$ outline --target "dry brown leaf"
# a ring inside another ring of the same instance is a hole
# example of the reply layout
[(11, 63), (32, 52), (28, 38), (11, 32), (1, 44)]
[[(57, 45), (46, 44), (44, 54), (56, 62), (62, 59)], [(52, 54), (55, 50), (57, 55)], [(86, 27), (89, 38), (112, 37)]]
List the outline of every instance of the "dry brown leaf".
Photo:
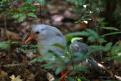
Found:
[(15, 40), (20, 40), (21, 39), (19, 35), (17, 33), (7, 30), (6, 30), (2, 28), (1, 27), (1, 32), (0, 30), (1, 34), (0, 32), (2, 38), (4, 39)]
[(2, 78), (8, 75), (5, 71), (0, 71), (0, 78)]
[(6, 33), (7, 38), (11, 40), (20, 40), (21, 38), (20, 39), (19, 35), (14, 32), (10, 31), (7, 30)]

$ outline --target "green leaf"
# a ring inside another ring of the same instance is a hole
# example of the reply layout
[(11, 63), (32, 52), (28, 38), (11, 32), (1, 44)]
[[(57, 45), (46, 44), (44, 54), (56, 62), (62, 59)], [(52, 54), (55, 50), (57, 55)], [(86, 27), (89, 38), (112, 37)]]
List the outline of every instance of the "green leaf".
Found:
[(113, 35), (121, 34), (121, 32), (113, 32), (109, 33), (102, 35), (104, 37), (108, 36)]
[(26, 15), (24, 14), (20, 14), (19, 18), (17, 19), (19, 23), (20, 22), (21, 22), (25, 20), (26, 19)]
[(93, 42), (97, 41), (96, 40), (95, 37), (91, 36), (89, 38), (88, 36), (88, 41)]
[(33, 63), (36, 62), (45, 62), (45, 59), (40, 57), (38, 57), (30, 61)]
[(0, 42), (0, 50), (5, 50), (5, 51), (10, 49), (11, 45), (10, 41), (6, 41), (4, 42)]
[(112, 46), (112, 43), (110, 42), (105, 45), (105, 49), (103, 50), (107, 51), (111, 50)]
[(98, 33), (93, 30), (89, 29), (86, 29), (86, 31), (91, 35), (89, 36), (93, 36), (95, 38), (99, 38), (99, 37)]
[(53, 64), (49, 63), (45, 64), (43, 64), (42, 67), (44, 67), (46, 69), (54, 69)]
[(92, 54), (93, 53), (103, 51), (101, 52), (105, 51), (105, 47), (100, 45), (92, 45), (90, 46), (89, 47), (89, 52), (87, 53)]
[(112, 46), (111, 52), (111, 56), (107, 58), (110, 60), (112, 60), (112, 59), (117, 61), (120, 62), (121, 62), (121, 46), (116, 44)]
[(100, 27), (103, 29), (107, 30), (111, 30), (118, 31), (119, 29), (115, 27)]
[(36, 14), (32, 13), (28, 13), (27, 16), (35, 18), (37, 17)]
[(18, 19), (20, 15), (17, 13), (12, 16), (12, 17), (16, 19), (17, 17)]

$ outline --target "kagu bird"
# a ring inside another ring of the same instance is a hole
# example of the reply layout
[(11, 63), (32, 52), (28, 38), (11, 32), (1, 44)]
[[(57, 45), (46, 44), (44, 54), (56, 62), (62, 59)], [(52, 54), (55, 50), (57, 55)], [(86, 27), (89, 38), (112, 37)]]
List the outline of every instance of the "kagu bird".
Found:
[(37, 25), (32, 25), (32, 29), (31, 34), (27, 40), (26, 39), (25, 43), (32, 39), (33, 38), (37, 40), (38, 46), (39, 51), (41, 55), (45, 57), (49, 60), (54, 60), (54, 57), (51, 55), (47, 55), (50, 50), (61, 56), (65, 55), (64, 54), (64, 50), (61, 49), (53, 45), (58, 44), (64, 47), (66, 46), (66, 41), (63, 34), (55, 27), (43, 24), (35, 24)]
[[(50, 50), (54, 52), (61, 57), (64, 57), (65, 52), (64, 50), (59, 48), (53, 45), (57, 44), (62, 45), (60, 46), (66, 47), (66, 40), (64, 36), (61, 32), (60, 30), (59, 30), (55, 27), (43, 24), (34, 24), (36, 25), (32, 25), (31, 37), (30, 35), (29, 38), (24, 42), (26, 43), (34, 37), (37, 41), (38, 45), (38, 48), (40, 53), (43, 57), (47, 57), (46, 58), (47, 63), (49, 61), (57, 62), (53, 60), (56, 58), (52, 55), (49, 55), (48, 51), (49, 53), (49, 49)], [(85, 56), (84, 53), (85, 55), (88, 51), (88, 45), (84, 43), (80, 42), (80, 41), (78, 38), (77, 40), (73, 40), (71, 44), (70, 43), (70, 48), (69, 48), (76, 58), (77, 56), (78, 58), (79, 54), (81, 54)], [(82, 61), (84, 61), (81, 57), (79, 60), (79, 58), (75, 60), (73, 60), (74, 62), (72, 63), (78, 63)], [(88, 63), (91, 63), (96, 65), (96, 62), (95, 62), (91, 60), (89, 60)]]

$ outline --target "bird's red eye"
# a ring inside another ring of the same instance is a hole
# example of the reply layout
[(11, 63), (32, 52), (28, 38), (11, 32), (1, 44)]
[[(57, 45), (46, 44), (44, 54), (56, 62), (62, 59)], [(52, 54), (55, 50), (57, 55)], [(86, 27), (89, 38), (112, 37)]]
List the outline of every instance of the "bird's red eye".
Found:
[(39, 34), (39, 31), (34, 32), (37, 34)]

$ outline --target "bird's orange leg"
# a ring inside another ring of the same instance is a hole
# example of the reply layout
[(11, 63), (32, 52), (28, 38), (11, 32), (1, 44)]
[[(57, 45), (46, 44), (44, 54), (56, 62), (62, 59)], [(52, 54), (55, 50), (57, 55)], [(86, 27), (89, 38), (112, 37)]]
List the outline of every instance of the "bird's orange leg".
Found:
[(65, 71), (61, 72), (61, 74), (60, 81), (65, 81), (65, 79), (67, 76), (69, 72), (70, 71)]

